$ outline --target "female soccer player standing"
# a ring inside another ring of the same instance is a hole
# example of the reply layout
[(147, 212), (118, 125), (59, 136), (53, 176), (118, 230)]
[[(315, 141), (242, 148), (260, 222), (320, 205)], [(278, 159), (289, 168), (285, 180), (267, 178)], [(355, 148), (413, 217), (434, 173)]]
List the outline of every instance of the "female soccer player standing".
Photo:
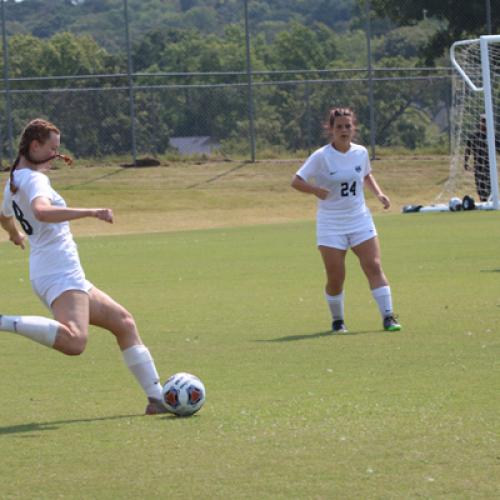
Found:
[[(292, 186), (299, 191), (315, 195), (319, 199), (317, 215), (317, 244), (323, 259), (327, 276), (325, 295), (332, 317), (332, 331), (337, 332), (347, 332), (344, 320), (344, 299), (345, 257), (349, 247), (355, 253), (366, 276), (374, 298), (378, 305), (383, 322), (383, 329), (396, 332), (402, 328), (395, 318), (393, 311), (391, 292), (387, 279), (381, 267), (380, 248), (376, 231), (371, 214), (365, 202), (363, 188), (365, 183), (386, 209), (390, 207), (390, 200), (382, 191), (372, 175), (368, 152), (364, 147), (351, 142), (355, 133), (355, 115), (349, 108), (335, 108), (330, 110), (328, 122), (325, 127), (331, 139), (330, 143), (314, 152), (297, 172), (292, 182)], [(315, 180), (314, 184), (308, 181), (312, 178)]]
[(76, 245), (70, 231), (69, 221), (86, 217), (93, 217), (108, 223), (113, 223), (113, 212), (106, 208), (69, 208), (63, 199), (51, 186), (47, 173), (50, 169), (52, 161), (59, 157), (70, 163), (69, 158), (59, 154), (60, 132), (52, 123), (37, 118), (30, 122), (24, 130), (21, 138), (18, 155), (11, 169), (10, 176), (4, 191), (4, 199), (0, 211), (0, 225), (8, 232), (11, 242), (24, 249), (25, 236), (15, 223), (14, 217), (28, 237), (30, 244), (30, 278), (33, 289), (45, 305), (52, 311), (54, 319), (35, 316), (14, 316), (0, 315), (0, 330), (18, 334), (68, 355), (79, 355), (84, 351), (87, 341), (89, 324), (106, 329), (115, 336), (126, 364), (142, 387), (148, 398), (146, 415), (167, 412), (161, 403), (161, 387), (156, 367), (149, 351), (142, 343), (134, 319), (130, 313), (109, 296), (86, 280), (79, 258)]

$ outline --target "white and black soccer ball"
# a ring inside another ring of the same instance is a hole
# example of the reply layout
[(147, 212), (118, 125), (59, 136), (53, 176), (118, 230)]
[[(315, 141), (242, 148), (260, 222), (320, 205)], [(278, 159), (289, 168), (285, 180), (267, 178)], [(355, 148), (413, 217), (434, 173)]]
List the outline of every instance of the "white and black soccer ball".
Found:
[(169, 411), (179, 416), (189, 416), (197, 412), (202, 407), (205, 402), (206, 396), (205, 386), (199, 378), (189, 373), (183, 372), (172, 375), (165, 383), (162, 389), (163, 403)]
[(453, 212), (459, 211), (462, 210), (462, 202), (458, 197), (454, 197), (450, 199), (449, 204), (449, 210)]

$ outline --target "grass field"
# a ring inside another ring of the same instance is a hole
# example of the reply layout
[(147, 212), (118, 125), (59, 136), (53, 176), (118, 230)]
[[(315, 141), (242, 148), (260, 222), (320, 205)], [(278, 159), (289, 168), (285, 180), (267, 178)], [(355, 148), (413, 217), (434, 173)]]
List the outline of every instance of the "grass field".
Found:
[[(165, 162), (158, 168), (123, 168), (113, 162), (97, 166), (77, 163), (73, 168), (64, 167), (51, 173), (52, 185), (74, 206), (100, 205), (113, 208), (117, 223), (111, 227), (94, 220), (75, 221), (71, 226), (75, 235), (88, 235), (138, 233), (276, 223), (314, 219), (315, 203), (311, 197), (302, 196), (290, 188), (290, 181), (302, 162), (298, 160), (264, 161), (254, 163), (229, 161), (225, 162)], [(393, 205), (387, 213), (399, 213), (402, 206), (409, 203), (432, 203), (441, 190), (448, 176), (449, 158), (441, 156), (384, 156), (372, 164), (378, 181), (391, 198)], [(366, 199), (375, 214), (382, 213), (381, 205), (369, 194)], [(0, 233), (0, 243), (6, 237)]]
[[(297, 165), (287, 164), (244, 166), (222, 165), (197, 166), (136, 170), (109, 167), (54, 171), (54, 184), (71, 204), (117, 206), (117, 224), (110, 229), (85, 220), (74, 226), (87, 277), (132, 310), (163, 378), (176, 371), (190, 371), (200, 376), (207, 387), (207, 403), (197, 416), (186, 419), (142, 416), (145, 404), (140, 389), (125, 367), (110, 335), (93, 329), (87, 351), (79, 358), (68, 358), (23, 339), (0, 331), (1, 418), (0, 427), (0, 498), (10, 498), (393, 498), (499, 498), (500, 342), (499, 338), (500, 214), (483, 212), (399, 215), (400, 203), (427, 200), (438, 193), (444, 170), (437, 159), (422, 160), (408, 177), (397, 173), (406, 164), (388, 163), (377, 177), (393, 200), (395, 209), (383, 216), (376, 210), (376, 222), (381, 238), (384, 264), (404, 330), (399, 333), (382, 333), (377, 310), (354, 256), (349, 257), (346, 290), (346, 320), (351, 333), (335, 336), (329, 333), (329, 320), (322, 293), (324, 271), (314, 246), (313, 199), (291, 192), (287, 184)], [(45, 314), (30, 290), (27, 273), (27, 255), (4, 242), (0, 246), (0, 271), (2, 278), (2, 313)], [(410, 182), (419, 188), (411, 195)]]

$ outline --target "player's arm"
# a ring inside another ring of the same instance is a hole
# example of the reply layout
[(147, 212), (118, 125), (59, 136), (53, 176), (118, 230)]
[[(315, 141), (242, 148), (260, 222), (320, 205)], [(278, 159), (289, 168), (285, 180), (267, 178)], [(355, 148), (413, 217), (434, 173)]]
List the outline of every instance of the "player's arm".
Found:
[(390, 207), (390, 200), (382, 191), (375, 179), (371, 173), (370, 173), (365, 176), (364, 180), (365, 184), (372, 193), (377, 197), (386, 210)]
[(314, 185), (306, 181), (301, 177), (296, 174), (292, 180), (291, 186), (295, 189), (301, 192), (309, 194), (313, 194), (317, 197), (322, 200), (326, 199), (329, 194), (329, 190)]
[(48, 198), (41, 196), (34, 198), (31, 204), (31, 208), (36, 219), (41, 222), (52, 223), (58, 223), (89, 217), (94, 217), (109, 223), (113, 223), (113, 214), (111, 209), (99, 208), (93, 208), (89, 209), (85, 208), (74, 208), (53, 206)]
[(9, 235), (9, 240), (17, 246), (19, 246), (23, 249), (25, 248), (24, 244), (25, 236), (22, 232), (19, 231), (17, 227), (13, 216), (5, 216), (0, 210), (0, 225)]

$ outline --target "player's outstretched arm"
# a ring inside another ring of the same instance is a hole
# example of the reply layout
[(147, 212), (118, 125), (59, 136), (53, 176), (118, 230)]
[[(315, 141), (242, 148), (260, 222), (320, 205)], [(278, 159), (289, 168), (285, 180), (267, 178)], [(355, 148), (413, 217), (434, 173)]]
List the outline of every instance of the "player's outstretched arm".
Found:
[(89, 217), (94, 217), (109, 223), (113, 223), (113, 214), (111, 209), (103, 208), (74, 208), (53, 206), (48, 198), (42, 197), (37, 197), (32, 201), (31, 206), (33, 213), (38, 221), (50, 223), (58, 223)]

